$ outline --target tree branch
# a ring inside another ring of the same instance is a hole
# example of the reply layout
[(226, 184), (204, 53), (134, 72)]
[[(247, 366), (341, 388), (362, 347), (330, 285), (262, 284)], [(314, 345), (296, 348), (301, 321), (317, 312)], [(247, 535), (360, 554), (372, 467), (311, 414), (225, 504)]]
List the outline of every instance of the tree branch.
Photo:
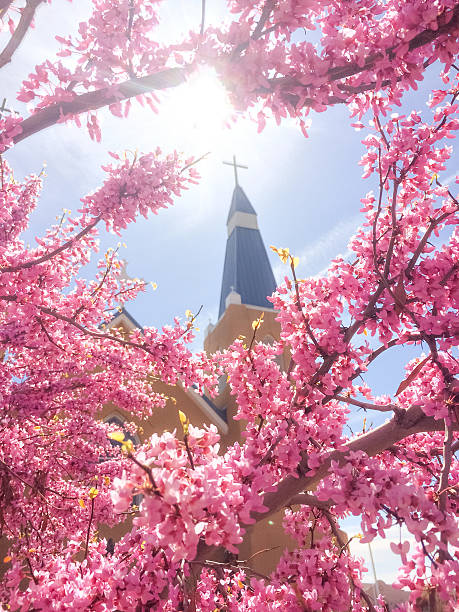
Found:
[[(382, 60), (386, 55), (392, 60), (396, 54), (397, 48), (404, 45), (406, 41), (400, 41), (399, 45), (394, 45), (386, 50), (367, 57), (363, 67), (354, 62), (339, 66), (330, 68), (326, 74), (329, 83), (342, 80), (360, 74), (373, 68), (378, 60)], [(432, 42), (440, 36), (454, 31), (459, 26), (459, 5), (447, 13), (453, 13), (449, 20), (446, 16), (446, 11), (437, 18), (438, 29), (427, 29), (415, 36), (408, 44), (409, 52)], [(263, 92), (269, 93), (284, 86), (301, 89), (312, 89), (313, 83), (303, 83), (294, 76), (275, 77), (268, 80), (271, 86)], [(377, 82), (364, 84), (352, 88), (351, 95), (374, 89)], [(292, 105), (296, 106), (300, 100), (300, 95), (285, 93)], [(343, 99), (333, 96), (329, 99), (328, 104), (345, 103), (347, 98)], [(304, 106), (312, 105), (314, 101), (314, 96), (303, 101)], [(388, 79), (382, 85), (389, 85), (392, 81)], [(383, 40), (380, 45), (383, 46)]]
[(169, 68), (153, 74), (138, 78), (133, 78), (125, 81), (116, 86), (104, 88), (78, 95), (71, 101), (51, 105), (36, 112), (21, 123), (22, 132), (13, 138), (15, 144), (32, 135), (57, 123), (66, 117), (71, 117), (91, 110), (95, 110), (108, 105), (155, 90), (162, 90), (177, 86), (184, 83), (186, 79), (186, 68)]
[[(438, 447), (430, 450), (430, 455), (434, 456), (436, 455), (440, 455), (442, 454), (444, 449)], [(453, 456), (458, 450), (459, 452), (459, 439), (454, 443), (452, 444), (451, 449)]]
[[(413, 405), (399, 417), (394, 416), (390, 421), (367, 433), (346, 443), (344, 451), (333, 451), (316, 470), (312, 476), (303, 475), (299, 477), (288, 476), (277, 485), (276, 491), (268, 493), (264, 496), (263, 504), (270, 509), (266, 512), (257, 512), (252, 515), (256, 522), (267, 518), (288, 505), (295, 496), (304, 491), (313, 491), (321, 481), (329, 475), (332, 460), (342, 465), (346, 463), (348, 453), (352, 451), (362, 451), (370, 456), (374, 456), (407, 437), (419, 432), (440, 431), (443, 426), (441, 422), (431, 417), (426, 416), (419, 405)], [(307, 470), (306, 459), (301, 466), (300, 474)], [(459, 425), (455, 424), (453, 429), (459, 429)]]
[(458, 270), (459, 266), (459, 262), (455, 262), (451, 267), (447, 273), (445, 275), (440, 282), (440, 286), (445, 286), (448, 282), (452, 275), (454, 275), (457, 270)]
[[(13, 55), (23, 40), (25, 35), (27, 32), (34, 17), (37, 7), (45, 0), (27, 0), (26, 5), (23, 10), (18, 24), (11, 38), (0, 54), (0, 68), (10, 62)], [(9, 1), (1, 3), (0, 6), (0, 10), (4, 8), (3, 3), (8, 9)]]
[(251, 37), (254, 40), (258, 39), (261, 35), (263, 31), (264, 26), (276, 4), (276, 0), (267, 0), (267, 1), (263, 8), (262, 13), (258, 22)]
[(449, 216), (453, 213), (451, 212), (445, 212), (437, 218), (432, 220), (428, 228), (421, 239), (407, 266), (405, 270), (405, 274), (409, 277), (415, 265), (417, 260), (421, 254), (431, 234), (436, 227)]
[[(14, 138), (14, 143), (18, 143), (28, 137), (60, 121), (63, 117), (76, 115), (155, 90), (161, 90), (176, 87), (185, 82), (188, 68), (170, 68), (144, 77), (130, 79), (120, 83), (117, 87), (113, 86), (78, 95), (70, 102), (63, 102), (55, 104), (40, 110), (23, 121), (21, 125), (23, 131)], [(409, 44), (409, 49), (413, 50), (431, 42), (441, 35), (446, 34), (458, 27), (459, 17), (459, 5), (452, 10), (453, 14), (450, 20), (446, 21), (444, 14), (439, 17), (439, 27), (435, 30), (428, 29), (414, 37)], [(366, 59), (365, 65), (361, 67), (354, 63), (329, 69), (327, 74), (329, 82), (337, 81), (360, 73), (373, 67), (376, 61), (383, 58), (385, 54), (390, 56), (394, 55), (396, 47), (392, 47), (383, 53), (375, 54)], [(266, 93), (284, 85), (306, 89), (311, 87), (313, 83), (305, 84), (298, 82), (295, 77), (288, 76), (270, 79), (271, 87)], [(347, 98), (342, 99), (336, 96), (331, 96), (329, 104), (345, 103)], [(373, 84), (359, 86), (358, 91), (365, 91), (373, 88)], [(291, 103), (295, 105), (300, 98), (291, 94), (285, 94), (292, 98)], [(304, 104), (308, 105), (308, 100), (304, 100)], [(314, 103), (311, 97), (309, 104)]]
[[(449, 423), (445, 418), (444, 423), (445, 434), (443, 450), (443, 466), (440, 481), (438, 487), (439, 509), (446, 515), (447, 508), (448, 488), (448, 483), (452, 460), (453, 454), (452, 450), (453, 438), (453, 430), (452, 423)], [(440, 551), (440, 560), (444, 560), (449, 557), (448, 550), (448, 536), (447, 532), (443, 530), (441, 535), (441, 539), (444, 549)]]
[[(417, 433), (442, 430), (442, 422), (426, 416), (419, 405), (413, 405), (403, 413), (402, 417), (393, 417), (390, 421), (367, 433), (346, 443), (344, 451), (332, 451), (311, 476), (303, 475), (307, 471), (307, 458), (300, 463), (298, 472), (300, 477), (288, 476), (279, 482), (275, 491), (264, 494), (263, 505), (269, 509), (265, 512), (256, 512), (251, 515), (254, 523), (242, 525), (249, 533), (255, 524), (271, 516), (291, 504), (297, 503), (301, 493), (314, 490), (320, 482), (330, 474), (331, 462), (334, 461), (341, 465), (346, 464), (348, 452), (362, 451), (371, 456), (375, 456), (407, 437)], [(224, 559), (224, 549), (208, 545), (202, 540), (198, 547), (198, 553), (194, 560), (215, 559)], [(459, 430), (459, 424), (457, 422), (453, 427), (454, 431)], [(314, 496), (303, 498), (313, 501)]]
[(90, 516), (88, 526), (86, 539), (85, 546), (84, 559), (88, 558), (87, 557), (89, 545), (90, 534), (91, 526), (94, 514), (94, 510), (95, 498), (91, 496), (91, 505)]
[(201, 0), (201, 16), (200, 35), (202, 36), (204, 32), (205, 28), (205, 24), (206, 6), (206, 0)]
[(322, 509), (328, 509), (336, 503), (331, 500), (320, 500), (316, 497), (312, 495), (307, 493), (303, 493), (295, 496), (290, 500), (289, 505), (305, 505)]

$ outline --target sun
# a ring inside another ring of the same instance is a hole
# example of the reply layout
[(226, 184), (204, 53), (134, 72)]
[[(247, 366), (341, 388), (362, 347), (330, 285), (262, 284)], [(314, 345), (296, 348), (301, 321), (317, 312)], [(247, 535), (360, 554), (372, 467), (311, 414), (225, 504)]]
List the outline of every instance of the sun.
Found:
[(214, 151), (222, 139), (235, 113), (231, 105), (228, 94), (212, 68), (201, 68), (194, 72), (185, 84), (169, 92), (162, 102), (162, 116), (170, 128), (169, 135), (183, 147), (187, 148), (190, 146), (195, 149), (197, 145)]

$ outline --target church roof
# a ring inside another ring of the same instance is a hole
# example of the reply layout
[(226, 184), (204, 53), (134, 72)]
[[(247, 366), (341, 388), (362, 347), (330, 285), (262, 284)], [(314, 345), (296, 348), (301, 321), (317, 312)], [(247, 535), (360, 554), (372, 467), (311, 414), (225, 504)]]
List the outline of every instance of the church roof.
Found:
[[(227, 223), (229, 234), (227, 242), (221, 290), (219, 313), (219, 317), (224, 313), (226, 306), (226, 298), (231, 291), (237, 292), (241, 297), (241, 303), (266, 308), (272, 308), (272, 304), (267, 299), (277, 287), (263, 240), (256, 221), (256, 212), (241, 187), (236, 185), (233, 195)], [(236, 213), (246, 213), (241, 216)]]
[(125, 315), (131, 322), (134, 326), (134, 327), (139, 328), (143, 333), (143, 328), (129, 312), (129, 311), (122, 306), (122, 308), (121, 313)]
[(134, 328), (138, 328), (143, 332), (143, 328), (129, 312), (122, 306), (120, 310), (114, 313), (112, 317), (108, 323), (109, 327), (115, 327), (118, 322), (118, 320), (122, 320), (123, 316), (127, 318)]
[[(137, 328), (144, 332), (144, 329), (128, 311), (123, 305), (120, 311), (116, 312), (112, 318), (109, 323), (110, 326), (116, 326), (117, 322), (123, 318), (121, 317), (126, 317), (129, 321), (132, 324), (133, 328)], [(226, 408), (220, 408), (215, 405), (206, 395), (197, 393), (198, 395), (215, 413), (219, 417), (227, 424), (227, 419)]]
[(237, 212), (242, 212), (250, 214), (257, 215), (253, 207), (245, 193), (241, 187), (237, 184), (235, 187), (232, 198), (231, 205), (227, 220), (228, 224), (233, 215)]

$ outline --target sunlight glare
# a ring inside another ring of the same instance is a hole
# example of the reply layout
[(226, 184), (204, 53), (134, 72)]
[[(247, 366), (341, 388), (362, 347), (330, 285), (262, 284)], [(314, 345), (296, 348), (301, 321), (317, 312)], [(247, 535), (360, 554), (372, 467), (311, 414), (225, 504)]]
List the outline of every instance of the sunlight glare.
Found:
[(167, 117), (162, 116), (170, 129), (172, 138), (179, 143), (180, 148), (184, 148), (200, 146), (214, 151), (228, 130), (228, 126), (235, 114), (224, 86), (220, 82), (214, 70), (207, 68), (194, 72), (184, 85), (170, 92), (161, 105), (166, 112)]

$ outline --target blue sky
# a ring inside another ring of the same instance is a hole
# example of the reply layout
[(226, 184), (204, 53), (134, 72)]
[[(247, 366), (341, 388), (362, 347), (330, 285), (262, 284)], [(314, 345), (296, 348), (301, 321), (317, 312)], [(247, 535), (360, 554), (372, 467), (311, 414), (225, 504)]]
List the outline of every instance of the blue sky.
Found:
[[(360, 142), (365, 132), (357, 132), (351, 127), (346, 107), (331, 108), (325, 113), (314, 115), (307, 140), (291, 121), (279, 127), (270, 123), (260, 135), (252, 122), (240, 118), (232, 131), (221, 128), (212, 117), (216, 99), (220, 101), (221, 91), (198, 90), (194, 85), (164, 94), (158, 117), (134, 104), (129, 121), (120, 121), (104, 110), (101, 114), (103, 137), (101, 144), (93, 143), (84, 131), (71, 126), (56, 126), (21, 143), (7, 155), (18, 177), (41, 170), (43, 162), (47, 162), (47, 177), (41, 203), (33, 218), (28, 240), (41, 233), (65, 207), (75, 211), (79, 206), (79, 198), (98, 187), (103, 176), (100, 166), (108, 160), (106, 150), (138, 149), (145, 152), (160, 146), (166, 152), (175, 148), (199, 156), (210, 150), (209, 157), (198, 165), (202, 180), (171, 207), (146, 220), (141, 218), (123, 233), (122, 240), (127, 246), (122, 255), (128, 262), (127, 274), (157, 283), (157, 291), (150, 289), (127, 308), (142, 325), (162, 326), (189, 309), (195, 313), (202, 304), (196, 348), (202, 347), (203, 333), (209, 321), (216, 322), (226, 239), (226, 219), (234, 186), (233, 169), (221, 163), (236, 154), (239, 162), (250, 167), (239, 172), (240, 182), (256, 210), (265, 244), (287, 247), (300, 258), (299, 277), (323, 273), (332, 257), (346, 252), (347, 242), (362, 220), (359, 201), (374, 185), (368, 180), (363, 181), (358, 161), (364, 149)], [(10, 66), (2, 73), (2, 93), (11, 105), (23, 77), (55, 47), (54, 33), (64, 34), (74, 28), (88, 2), (79, 0), (78, 4), (56, 3), (39, 11), (36, 26)], [(393, 393), (404, 376), (404, 363), (419, 351), (401, 348), (384, 355), (368, 377), (376, 393)], [(191, 2), (166, 3), (166, 25), (162, 33), (180, 36), (175, 24), (184, 29), (199, 20), (200, 2)], [(394, 558), (384, 543), (377, 545), (377, 565), (383, 579), (393, 578)], [(429, 77), (425, 87), (407, 97), (407, 108), (425, 109), (428, 87), (434, 77)], [(276, 278), (280, 281), (285, 271), (275, 255), (269, 252)], [(118, 236), (102, 234), (102, 250), (119, 243)], [(361, 428), (362, 413), (355, 413), (350, 423), (356, 432)], [(217, 13), (223, 2), (209, 3), (208, 14)], [(382, 422), (385, 417), (369, 415), (368, 421)], [(353, 521), (345, 527), (351, 532), (359, 530)], [(94, 264), (85, 270), (89, 278), (94, 272)], [(453, 164), (446, 175), (458, 169)]]

